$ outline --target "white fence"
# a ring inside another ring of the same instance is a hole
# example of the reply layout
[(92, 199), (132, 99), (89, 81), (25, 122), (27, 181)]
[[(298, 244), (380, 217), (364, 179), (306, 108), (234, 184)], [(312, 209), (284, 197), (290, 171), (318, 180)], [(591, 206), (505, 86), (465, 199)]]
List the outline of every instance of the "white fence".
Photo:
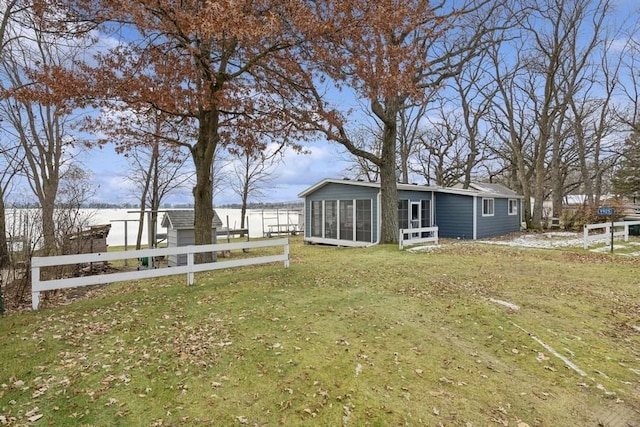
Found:
[[(432, 242), (438, 245), (438, 226), (432, 227), (415, 228), (405, 229), (400, 229), (399, 234), (399, 249), (403, 250), (405, 246), (418, 244)], [(426, 237), (422, 237), (425, 232), (427, 235)]]
[[(614, 238), (618, 237), (622, 237), (624, 241), (628, 241), (629, 233), (629, 226), (640, 225), (640, 221), (622, 221), (618, 222), (610, 223), (586, 224), (584, 225), (583, 236), (583, 248), (586, 250), (591, 242), (605, 240), (611, 238), (611, 227), (614, 226), (613, 234)], [(605, 229), (604, 233), (590, 234), (590, 230), (598, 230), (600, 229)]]
[[(34, 310), (38, 309), (40, 298), (40, 292), (44, 291), (110, 283), (120, 281), (134, 280), (173, 275), (186, 274), (188, 285), (194, 284), (194, 273), (198, 272), (275, 262), (284, 262), (284, 267), (289, 268), (289, 243), (288, 239), (271, 240), (192, 246), (127, 251), (45, 257), (33, 257), (31, 261), (32, 275), (32, 306)], [(187, 265), (163, 268), (150, 269), (61, 279), (41, 280), (40, 269), (44, 267), (103, 262), (134, 258), (139, 259), (182, 254), (187, 254)], [(283, 246), (283, 254), (268, 256), (263, 256), (198, 264), (194, 264), (194, 254), (208, 252), (218, 252), (266, 247)]]

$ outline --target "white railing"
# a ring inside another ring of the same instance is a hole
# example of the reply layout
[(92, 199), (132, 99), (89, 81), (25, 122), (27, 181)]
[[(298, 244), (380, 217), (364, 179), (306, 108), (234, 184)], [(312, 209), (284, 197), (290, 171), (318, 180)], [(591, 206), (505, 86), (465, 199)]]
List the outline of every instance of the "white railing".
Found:
[[(622, 237), (624, 241), (628, 241), (629, 235), (629, 226), (636, 225), (640, 225), (640, 221), (621, 221), (617, 222), (611, 223), (585, 224), (584, 226), (583, 233), (583, 248), (586, 250), (591, 242), (611, 239), (611, 227), (614, 226), (613, 236), (614, 238), (618, 237)], [(593, 234), (589, 234), (589, 230), (595, 230), (598, 229), (605, 229), (604, 233)]]
[[(194, 284), (194, 273), (198, 272), (275, 262), (284, 262), (284, 267), (289, 268), (289, 239), (272, 240), (191, 246), (112, 252), (44, 257), (33, 257), (31, 261), (32, 279), (32, 306), (34, 310), (38, 309), (40, 298), (40, 292), (50, 290), (61, 289), (109, 283), (121, 281), (144, 279), (171, 275), (186, 274), (188, 285)], [(134, 271), (112, 273), (61, 279), (41, 280), (40, 269), (45, 267), (102, 262), (135, 258), (139, 259), (181, 254), (187, 254), (187, 265)], [(198, 253), (210, 252), (218, 252), (266, 247), (283, 246), (283, 254), (277, 255), (254, 257), (200, 264), (194, 264), (194, 255)]]
[[(405, 246), (419, 244), (423, 243), (434, 242), (437, 246), (438, 242), (438, 226), (432, 227), (415, 228), (405, 229), (400, 229), (399, 234), (399, 249), (403, 250)], [(423, 233), (427, 233), (427, 237), (423, 237)]]

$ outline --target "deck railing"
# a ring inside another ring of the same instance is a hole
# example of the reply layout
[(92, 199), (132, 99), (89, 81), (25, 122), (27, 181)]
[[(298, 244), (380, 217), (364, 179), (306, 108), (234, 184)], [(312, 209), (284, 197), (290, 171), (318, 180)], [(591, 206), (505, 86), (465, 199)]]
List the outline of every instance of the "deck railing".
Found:
[(438, 229), (437, 225), (432, 227), (428, 227), (404, 229), (400, 229), (399, 234), (399, 249), (403, 250), (405, 246), (431, 242), (437, 245), (438, 243)]

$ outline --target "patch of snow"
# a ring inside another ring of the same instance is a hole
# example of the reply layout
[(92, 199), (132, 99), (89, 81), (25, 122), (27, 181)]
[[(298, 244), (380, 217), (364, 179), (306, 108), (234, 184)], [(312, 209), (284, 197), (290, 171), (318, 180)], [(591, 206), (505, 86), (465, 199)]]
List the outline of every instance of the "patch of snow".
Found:
[(516, 311), (517, 311), (521, 308), (518, 305), (511, 303), (510, 302), (492, 298), (488, 298), (489, 301), (505, 306), (512, 309)]
[(577, 234), (573, 233), (574, 238), (559, 240), (554, 240), (543, 235), (542, 236), (530, 234), (521, 236), (509, 241), (478, 241), (481, 243), (486, 243), (490, 244), (516, 247), (545, 248), (569, 247), (574, 246), (581, 247), (583, 244), (583, 239), (577, 237)]
[(578, 235), (577, 233), (571, 232), (546, 232), (548, 233), (544, 233), (543, 236), (548, 237), (577, 237)]
[(439, 245), (431, 245), (427, 246), (416, 246), (406, 250), (409, 252), (417, 252), (415, 253), (424, 252), (428, 252), (437, 249), (441, 248), (440, 247)]
[[(583, 247), (583, 237), (582, 233), (564, 232), (548, 232), (539, 234), (525, 234), (509, 241), (500, 240), (478, 241), (480, 243), (515, 247), (536, 248), (550, 249), (564, 247)], [(606, 243), (610, 237), (603, 234), (602, 238), (590, 240), (589, 244), (600, 243)]]

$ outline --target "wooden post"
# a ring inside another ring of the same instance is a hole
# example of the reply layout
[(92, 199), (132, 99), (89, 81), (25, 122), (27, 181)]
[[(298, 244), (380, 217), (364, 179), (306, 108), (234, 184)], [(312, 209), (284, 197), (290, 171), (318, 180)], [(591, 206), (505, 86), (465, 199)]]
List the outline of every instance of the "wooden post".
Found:
[(189, 286), (193, 285), (194, 283), (194, 274), (193, 270), (194, 266), (194, 253), (190, 251), (190, 252), (187, 253), (187, 264), (189, 267), (189, 271), (187, 274), (187, 282)]
[(614, 251), (614, 211), (612, 208), (611, 213), (611, 246), (610, 250), (612, 254)]
[(284, 266), (285, 268), (289, 268), (290, 260), (290, 252), (289, 243), (287, 239), (287, 242), (284, 248), (284, 254), (286, 258), (284, 262)]
[(40, 267), (31, 266), (32, 270), (32, 278), (31, 276), (32, 284), (32, 309), (34, 310), (38, 310), (40, 301), (39, 297), (40, 293), (39, 291), (33, 291), (33, 289), (38, 288), (40, 280)]

